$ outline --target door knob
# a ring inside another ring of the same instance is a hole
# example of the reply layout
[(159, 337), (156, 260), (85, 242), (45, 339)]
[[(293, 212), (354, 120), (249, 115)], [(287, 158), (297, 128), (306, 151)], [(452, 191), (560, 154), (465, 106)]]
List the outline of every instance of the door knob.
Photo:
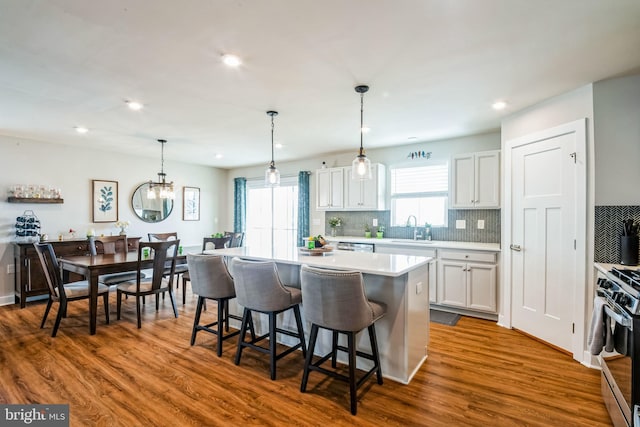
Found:
[(522, 249), (520, 245), (512, 244), (510, 245), (510, 249), (516, 251), (520, 252)]

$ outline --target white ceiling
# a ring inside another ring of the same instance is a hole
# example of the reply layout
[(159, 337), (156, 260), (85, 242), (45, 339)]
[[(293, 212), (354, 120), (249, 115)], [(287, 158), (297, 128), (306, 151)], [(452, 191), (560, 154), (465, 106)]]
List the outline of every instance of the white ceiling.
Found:
[[(167, 139), (165, 158), (226, 168), (264, 163), (270, 160), (270, 123), (265, 111), (276, 109), (275, 140), (285, 146), (276, 151), (276, 162), (331, 152), (357, 149), (359, 142), (359, 97), (353, 87), (367, 83), (371, 88), (364, 98), (365, 122), (372, 130), (365, 137), (365, 148), (399, 145), (498, 130), (501, 117), (553, 96), (602, 79), (640, 69), (640, 0), (373, 0), (136, 0), (0, 0), (0, 134), (53, 142), (159, 157), (158, 137)], [(229, 70), (219, 59), (224, 52), (242, 56), (243, 66)], [(141, 112), (127, 110), (124, 100), (138, 100), (146, 105)], [(492, 102), (504, 98), (510, 106), (500, 113), (491, 109)], [(79, 136), (73, 126), (88, 126), (90, 133)]]

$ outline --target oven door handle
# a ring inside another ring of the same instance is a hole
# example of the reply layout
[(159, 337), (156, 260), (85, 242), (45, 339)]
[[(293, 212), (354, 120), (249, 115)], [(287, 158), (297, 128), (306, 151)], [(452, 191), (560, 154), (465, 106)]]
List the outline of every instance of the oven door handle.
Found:
[(630, 330), (633, 330), (633, 326), (632, 319), (629, 318), (617, 313), (607, 305), (604, 305), (604, 309), (607, 315), (611, 318), (617, 323)]

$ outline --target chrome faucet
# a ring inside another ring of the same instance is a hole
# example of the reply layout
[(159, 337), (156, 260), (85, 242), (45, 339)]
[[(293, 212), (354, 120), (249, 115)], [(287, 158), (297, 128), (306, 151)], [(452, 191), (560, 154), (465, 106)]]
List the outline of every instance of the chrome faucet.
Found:
[(417, 240), (417, 232), (418, 234), (417, 227), (417, 219), (415, 215), (409, 215), (406, 224), (407, 227), (411, 227), (411, 218), (415, 219), (414, 220), (413, 231), (413, 240)]

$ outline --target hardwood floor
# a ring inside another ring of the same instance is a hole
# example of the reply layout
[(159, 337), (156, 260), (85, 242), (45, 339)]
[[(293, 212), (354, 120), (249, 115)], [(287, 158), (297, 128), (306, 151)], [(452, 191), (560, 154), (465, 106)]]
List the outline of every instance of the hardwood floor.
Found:
[[(63, 320), (56, 338), (50, 337), (54, 317), (50, 317), (44, 330), (38, 329), (45, 304), (31, 303), (22, 311), (16, 306), (0, 307), (0, 403), (70, 403), (71, 426), (169, 426), (182, 425), (205, 426), (251, 425), (412, 426), (607, 426), (611, 424), (599, 392), (600, 371), (586, 368), (565, 355), (514, 331), (498, 327), (493, 322), (464, 317), (453, 327), (432, 323), (429, 357), (410, 384), (406, 386), (387, 379), (382, 387), (371, 381), (359, 391), (358, 416), (350, 416), (347, 385), (319, 374), (311, 373), (307, 394), (299, 391), (303, 360), (299, 351), (278, 361), (278, 380), (269, 381), (268, 358), (249, 350), (244, 351), (240, 367), (233, 364), (236, 339), (224, 342), (222, 358), (215, 357), (215, 336), (200, 332), (193, 348), (189, 344), (196, 298), (189, 293), (185, 307), (178, 303), (180, 317), (175, 320), (167, 297), (156, 314), (154, 301), (150, 297), (144, 310), (142, 329), (136, 329), (134, 302), (130, 299), (123, 303), (123, 318), (106, 326), (100, 306), (97, 336), (88, 335), (87, 302), (70, 303), (68, 317)], [(209, 311), (203, 314), (204, 321), (215, 316), (215, 303), (209, 302)], [(112, 296), (111, 312), (115, 312), (115, 300)]]

